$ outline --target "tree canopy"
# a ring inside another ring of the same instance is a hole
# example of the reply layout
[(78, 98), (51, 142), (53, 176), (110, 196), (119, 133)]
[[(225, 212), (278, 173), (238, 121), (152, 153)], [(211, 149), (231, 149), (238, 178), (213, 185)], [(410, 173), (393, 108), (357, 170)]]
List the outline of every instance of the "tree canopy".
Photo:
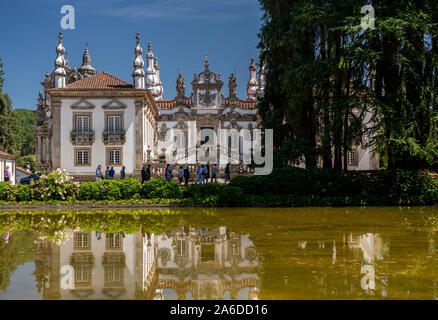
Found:
[(400, 1), (378, 0), (371, 2), (375, 13), (374, 28), (363, 29), (361, 25), (364, 14), (360, 11), (366, 3), (356, 0), (289, 0), (285, 1), (259, 0), (264, 13), (259, 46), (261, 50), (260, 64), (266, 67), (266, 91), (258, 106), (264, 128), (274, 128), (275, 165), (280, 166), (304, 160), (307, 167), (314, 167), (320, 158), (324, 167), (333, 167), (338, 170), (346, 169), (346, 155), (353, 145), (361, 143), (368, 145), (385, 159), (389, 168), (421, 168), (436, 165), (438, 161), (436, 135), (438, 80), (437, 76), (438, 46), (437, 40), (438, 0), (414, 1)]
[(32, 126), (35, 124), (36, 118), (32, 110), (24, 109), (12, 109), (12, 102), (7, 93), (3, 92), (4, 74), (2, 62), (0, 58), (0, 122), (1, 126), (0, 135), (0, 150), (18, 156), (22, 156), (34, 154), (35, 144), (35, 134)]

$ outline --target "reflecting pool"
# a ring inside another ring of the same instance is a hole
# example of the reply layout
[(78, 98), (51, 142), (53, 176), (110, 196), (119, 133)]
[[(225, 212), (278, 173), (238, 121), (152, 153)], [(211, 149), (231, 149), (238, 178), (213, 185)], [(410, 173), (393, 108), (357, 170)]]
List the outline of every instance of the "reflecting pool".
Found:
[(436, 207), (414, 208), (375, 208), (292, 208), (288, 209), (248, 208), (208, 208), (158, 209), (141, 211), (21, 212), (0, 212), (0, 299), (438, 299), (438, 211)]

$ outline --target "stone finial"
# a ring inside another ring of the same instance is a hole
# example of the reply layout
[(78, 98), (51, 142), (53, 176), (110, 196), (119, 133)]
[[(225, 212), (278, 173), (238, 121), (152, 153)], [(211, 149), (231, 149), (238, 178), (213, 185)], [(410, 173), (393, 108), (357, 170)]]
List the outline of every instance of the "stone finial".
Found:
[(233, 72), (229, 78), (228, 89), (229, 87), (229, 98), (236, 98), (237, 96), (237, 84), (238, 86), (237, 80)]
[(177, 98), (185, 98), (185, 93), (186, 85), (184, 80), (181, 74), (179, 74), (176, 81), (176, 84)]

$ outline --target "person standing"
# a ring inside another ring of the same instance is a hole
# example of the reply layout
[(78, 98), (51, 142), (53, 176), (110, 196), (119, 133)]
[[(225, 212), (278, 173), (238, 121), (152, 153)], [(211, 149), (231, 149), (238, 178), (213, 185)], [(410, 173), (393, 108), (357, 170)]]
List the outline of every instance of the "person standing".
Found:
[(167, 181), (172, 181), (172, 176), (173, 178), (172, 173), (172, 165), (170, 164), (168, 165), (167, 174)]
[(108, 177), (110, 180), (114, 180), (115, 172), (114, 167), (110, 167), (112, 168), (108, 171)]
[(102, 181), (103, 176), (101, 170), (102, 166), (101, 168), (101, 164), (100, 166), (99, 164), (96, 170), (96, 182), (98, 182)]
[(216, 183), (217, 181), (218, 168), (217, 165), (213, 164), (211, 171), (212, 171), (211, 179), (211, 183), (213, 183), (213, 179)]
[(169, 164), (167, 164), (165, 168), (165, 178), (164, 176), (165, 180), (167, 180), (168, 174)]
[(110, 167), (109, 169), (108, 165), (105, 171), (105, 175), (104, 179), (109, 179), (109, 171)]
[(4, 180), (5, 182), (10, 181), (11, 177), (9, 170), (9, 166), (6, 166), (5, 170), (4, 168)]
[(210, 164), (208, 161), (206, 165), (205, 166), (206, 171), (205, 173), (205, 177), (207, 183), (210, 177)]
[(186, 166), (186, 168), (184, 170), (185, 185), (187, 188), (189, 180), (190, 176), (190, 172), (188, 166)]
[(147, 177), (147, 173), (145, 164), (144, 163), (142, 167), (141, 174), (142, 179), (141, 184), (143, 184), (147, 179), (148, 181)]
[(225, 170), (225, 184), (226, 184), (228, 180), (229, 183), (231, 179), (230, 174), (230, 168), (229, 164), (227, 164)]
[(182, 185), (183, 179), (183, 168), (181, 165), (178, 171), (179, 184)]
[(123, 181), (125, 179), (126, 175), (125, 170), (125, 166), (122, 166), (122, 168), (120, 174), (120, 180)]

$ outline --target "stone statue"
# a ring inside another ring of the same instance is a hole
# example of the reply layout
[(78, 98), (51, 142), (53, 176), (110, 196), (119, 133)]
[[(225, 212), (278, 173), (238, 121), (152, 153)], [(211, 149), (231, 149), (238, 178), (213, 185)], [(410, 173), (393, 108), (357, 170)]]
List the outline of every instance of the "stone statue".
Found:
[(229, 82), (228, 86), (229, 90), (229, 98), (236, 98), (237, 96), (237, 80), (233, 72), (229, 78)]
[(38, 126), (42, 125), (49, 120), (48, 109), (44, 102), (42, 90), (41, 92), (40, 90), (39, 94), (37, 108), (36, 113), (37, 123), (36, 123)]
[(185, 98), (185, 91), (186, 85), (184, 80), (181, 74), (179, 74), (177, 79), (176, 81), (176, 85), (177, 97), (180, 98)]

